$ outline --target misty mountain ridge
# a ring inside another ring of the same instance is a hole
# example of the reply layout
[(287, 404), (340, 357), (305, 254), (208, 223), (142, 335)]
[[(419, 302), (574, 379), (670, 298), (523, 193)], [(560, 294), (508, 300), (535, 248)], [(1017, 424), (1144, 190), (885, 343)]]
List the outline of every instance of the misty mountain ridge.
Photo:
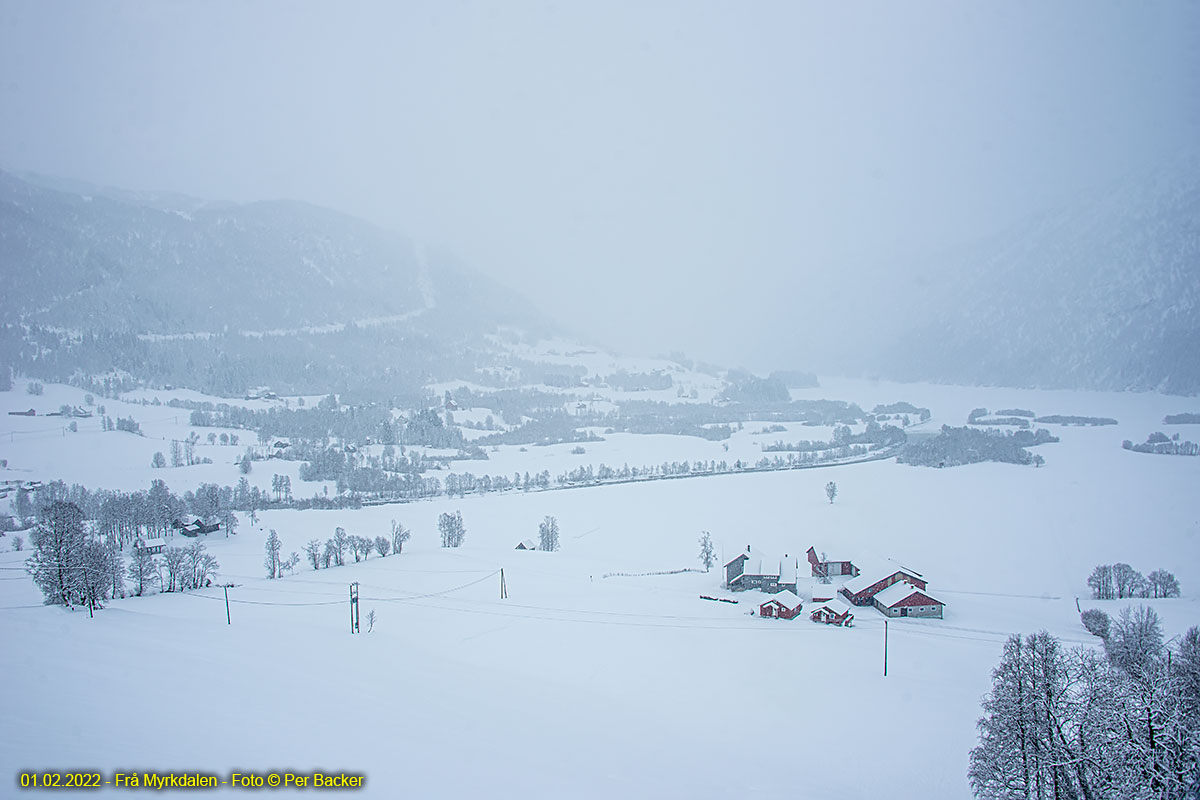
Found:
[(489, 280), (442, 252), (429, 252), (404, 237), (345, 214), (296, 201), (280, 200), (244, 204), (210, 203), (177, 195), (100, 190), (102, 194), (82, 194), (49, 188), (0, 172), (0, 258), (20, 279), (10, 282), (0, 320), (91, 332), (128, 332), (165, 335), (205, 332), (260, 331), (342, 325), (358, 320), (418, 320), (424, 329), (484, 333), (505, 322), (535, 329), (547, 321), (517, 294)]
[[(196, 371), (204, 375), (197, 388), (231, 392), (262, 383), (314, 390), (320, 381), (362, 387), (384, 373), (395, 389), (412, 390), (428, 379), (466, 378), (498, 358), (492, 334), (504, 326), (538, 336), (561, 332), (520, 295), (469, 269), (444, 252), (428, 252), (405, 237), (344, 214), (297, 201), (213, 203), (181, 195), (98, 188), (62, 179), (25, 180), (0, 171), (0, 260), (11, 274), (0, 322), (118, 338), (99, 344), (84, 342), (54, 370), (43, 362), (43, 377), (123, 371), (132, 376), (185, 384)], [(1191, 157), (1083, 200), (1070, 208), (1034, 217), (1002, 233), (926, 262), (898, 297), (867, 288), (858, 316), (871, 322), (845, 334), (838, 356), (823, 363), (829, 372), (866, 372), (895, 379), (1029, 387), (1200, 392), (1200, 161)], [(25, 369), (47, 345), (10, 342), (2, 358)], [(266, 334), (281, 341), (260, 345), (248, 340)], [(137, 353), (107, 356), (111, 349)]]
[(1072, 207), (1034, 217), (1004, 233), (951, 253), (921, 284), (918, 297), (893, 308), (867, 335), (874, 344), (868, 368), (892, 378), (983, 385), (1110, 390), (1154, 390), (1191, 395), (1200, 391), (1200, 161), (1189, 155), (1171, 166), (1109, 188)]

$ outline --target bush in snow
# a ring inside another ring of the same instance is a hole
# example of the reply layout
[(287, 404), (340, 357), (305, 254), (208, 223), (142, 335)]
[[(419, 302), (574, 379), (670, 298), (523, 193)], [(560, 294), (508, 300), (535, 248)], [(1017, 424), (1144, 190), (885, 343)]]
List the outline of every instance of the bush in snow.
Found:
[(1097, 609), (1089, 609), (1081, 613), (1081, 621), (1087, 631), (1093, 635), (1105, 639), (1108, 637), (1110, 628), (1110, 617), (1104, 612)]

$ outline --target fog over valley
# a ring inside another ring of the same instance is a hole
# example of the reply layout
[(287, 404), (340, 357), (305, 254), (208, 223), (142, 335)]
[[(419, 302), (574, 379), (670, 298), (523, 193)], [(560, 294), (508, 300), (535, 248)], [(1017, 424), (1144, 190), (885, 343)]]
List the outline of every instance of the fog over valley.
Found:
[(368, 797), (838, 797), (1189, 800), (1200, 790), (1200, 6), (1190, 2), (952, 4), (426, 2), (0, 3), (0, 634), (5, 693), (0, 768), (18, 788), (104, 794), (337, 790)]

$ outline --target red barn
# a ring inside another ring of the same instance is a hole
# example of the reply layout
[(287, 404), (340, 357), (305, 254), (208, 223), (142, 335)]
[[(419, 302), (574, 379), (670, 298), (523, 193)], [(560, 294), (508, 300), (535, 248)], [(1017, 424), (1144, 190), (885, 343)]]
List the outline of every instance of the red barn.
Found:
[(759, 612), (760, 616), (789, 620), (800, 615), (802, 608), (801, 600), (797, 595), (789, 590), (784, 590), (774, 595), (760, 606)]
[(927, 587), (926, 581), (917, 573), (906, 569), (894, 569), (882, 573), (878, 572), (862, 575), (845, 583), (840, 590), (840, 594), (853, 605), (860, 606), (867, 606), (872, 605), (874, 596), (892, 585), (902, 581), (923, 590)]

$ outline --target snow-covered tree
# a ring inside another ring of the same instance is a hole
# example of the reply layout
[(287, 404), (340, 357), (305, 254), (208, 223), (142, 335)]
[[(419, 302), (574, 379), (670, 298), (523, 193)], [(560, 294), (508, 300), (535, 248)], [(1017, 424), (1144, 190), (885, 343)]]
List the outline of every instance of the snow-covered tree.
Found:
[(148, 550), (143, 548), (135, 548), (127, 569), (127, 576), (133, 586), (135, 596), (141, 596), (147, 593), (158, 581), (158, 562)]
[(55, 501), (31, 534), (33, 550), (26, 563), (28, 570), (43, 594), (45, 604), (71, 605), (78, 600), (84, 567), (83, 550), (86, 543), (83, 512), (77, 504)]
[(281, 551), (282, 543), (274, 529), (270, 529), (264, 547), (265, 554), (263, 563), (269, 579), (274, 579), (280, 577), (281, 573)]
[(559, 549), (560, 541), (558, 524), (556, 518), (552, 516), (546, 516), (543, 521), (539, 524), (539, 550), (553, 552)]
[(1173, 574), (1164, 569), (1153, 570), (1146, 578), (1153, 598), (1179, 597), (1180, 593), (1180, 584)]
[(706, 572), (709, 571), (715, 562), (715, 552), (709, 531), (703, 531), (699, 541), (700, 545), (699, 561), (704, 565)]
[(391, 520), (391, 543), (392, 551), (396, 554), (401, 554), (404, 543), (410, 539), (411, 532), (402, 525), (398, 524), (396, 520)]
[(1106, 613), (1098, 609), (1089, 609), (1082, 612), (1081, 617), (1082, 623), (1087, 631), (1093, 635), (1104, 639), (1108, 637), (1110, 629), (1110, 618)]
[(1136, 611), (1128, 607), (1123, 609), (1111, 626), (1109, 635), (1104, 642), (1105, 653), (1111, 663), (1125, 673), (1136, 677), (1153, 670), (1155, 657), (1162, 651), (1162, 635), (1161, 624), (1156, 612), (1148, 606), (1141, 606)]
[(345, 553), (350, 545), (350, 538), (345, 529), (339, 526), (335, 530), (334, 538), (331, 539), (335, 565), (340, 566), (345, 564)]
[(391, 544), (389, 538), (382, 536), (375, 537), (374, 544), (375, 548), (381, 557), (386, 557), (390, 550)]
[(1144, 577), (1129, 565), (1124, 563), (1112, 564), (1112, 578), (1116, 594), (1118, 599), (1133, 597), (1139, 587), (1144, 581)]
[(1116, 596), (1113, 581), (1113, 568), (1109, 565), (1098, 565), (1089, 577), (1087, 583), (1092, 590), (1094, 599), (1112, 599)]
[(181, 580), (183, 573), (186, 556), (186, 552), (183, 547), (174, 546), (166, 548), (163, 552), (162, 566), (167, 570), (166, 592), (182, 591), (184, 587)]
[(838, 490), (836, 483), (830, 480), (825, 487), (825, 492), (831, 504), (833, 503), (836, 496), (837, 496)]
[(314, 570), (319, 570), (321, 563), (321, 545), (318, 539), (311, 539), (305, 545), (305, 554), (307, 559), (312, 566)]

